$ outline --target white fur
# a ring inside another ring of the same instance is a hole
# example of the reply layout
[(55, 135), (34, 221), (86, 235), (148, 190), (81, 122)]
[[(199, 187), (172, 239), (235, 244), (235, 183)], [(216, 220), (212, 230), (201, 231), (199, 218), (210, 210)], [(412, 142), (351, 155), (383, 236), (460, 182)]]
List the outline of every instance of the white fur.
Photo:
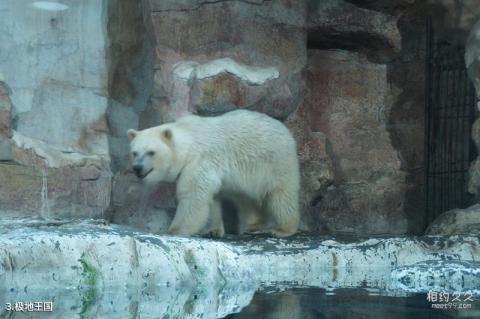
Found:
[[(193, 235), (209, 229), (219, 236), (223, 236), (223, 223), (218, 212), (220, 199), (224, 197), (233, 200), (239, 211), (240, 232), (267, 227), (262, 223), (267, 222), (270, 231), (279, 236), (287, 236), (296, 232), (299, 220), (298, 196), (299, 188), (299, 167), (295, 142), (289, 131), (282, 123), (263, 114), (244, 110), (238, 110), (216, 117), (204, 118), (192, 115), (182, 118), (177, 121), (141, 131), (128, 131), (131, 142), (131, 151), (139, 154), (135, 161), (144, 165), (145, 171), (152, 170), (144, 179), (149, 183), (157, 183), (163, 181), (177, 181), (177, 197), (179, 203), (175, 217), (169, 230), (171, 234)], [(165, 133), (168, 129), (171, 133), (171, 138), (165, 138)], [(155, 151), (155, 156), (145, 156), (150, 151)]]

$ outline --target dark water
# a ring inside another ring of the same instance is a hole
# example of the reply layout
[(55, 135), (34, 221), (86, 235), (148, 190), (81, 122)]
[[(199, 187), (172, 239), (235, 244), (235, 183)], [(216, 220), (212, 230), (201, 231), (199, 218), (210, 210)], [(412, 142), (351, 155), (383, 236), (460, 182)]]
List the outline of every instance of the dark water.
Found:
[[(198, 318), (206, 319), (225, 318), (308, 319), (312, 318), (329, 319), (365, 319), (369, 318), (382, 319), (445, 319), (449, 318), (480, 319), (480, 296), (473, 297), (473, 302), (462, 302), (468, 309), (453, 309), (454, 305), (450, 303), (452, 309), (432, 309), (432, 302), (427, 300), (427, 294), (413, 294), (406, 296), (385, 296), (386, 291), (376, 291), (360, 288), (338, 289), (328, 292), (324, 289), (314, 288), (290, 289), (282, 291), (274, 290), (234, 296), (225, 299), (225, 295), (206, 291), (191, 292), (163, 287), (157, 291), (143, 291), (138, 294), (123, 291), (119, 289), (110, 291), (106, 290), (100, 291), (96, 294), (85, 295), (75, 291), (61, 293), (57, 291), (45, 291), (37, 295), (30, 293), (23, 295), (13, 292), (0, 290), (0, 319), (25, 318), (55, 318), (82, 319), (99, 318), (108, 319), (131, 318), (151, 319)], [(3, 307), (5, 303), (21, 300), (51, 301), (53, 305), (53, 312), (8, 311)]]
[(427, 294), (414, 294), (404, 297), (393, 297), (377, 295), (373, 295), (362, 289), (343, 289), (335, 290), (335, 293), (328, 293), (323, 289), (309, 288), (307, 289), (294, 289), (281, 292), (257, 292), (250, 304), (238, 313), (229, 315), (224, 318), (241, 318), (245, 319), (256, 318), (271, 318), (284, 319), (309, 318), (332, 319), (365, 319), (369, 318), (382, 319), (446, 319), (450, 318), (475, 319), (480, 319), (480, 304), (477, 296), (473, 302), (463, 302), (457, 303), (456, 307), (463, 306), (469, 309), (454, 309), (455, 305), (442, 302), (452, 309), (441, 310), (432, 308), (432, 302), (427, 300)]

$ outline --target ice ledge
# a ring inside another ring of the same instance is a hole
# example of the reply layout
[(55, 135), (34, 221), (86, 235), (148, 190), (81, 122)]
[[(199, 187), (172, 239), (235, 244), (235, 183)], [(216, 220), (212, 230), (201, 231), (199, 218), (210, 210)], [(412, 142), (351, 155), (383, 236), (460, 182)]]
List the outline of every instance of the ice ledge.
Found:
[(185, 81), (193, 79), (203, 79), (215, 76), (225, 72), (229, 73), (252, 85), (260, 85), (265, 83), (266, 81), (275, 79), (279, 77), (279, 71), (274, 67), (254, 67), (238, 63), (230, 58), (221, 58), (202, 64), (192, 61), (184, 61), (176, 63), (173, 67), (173, 72), (176, 77)]
[[(162, 317), (166, 310), (181, 314), (187, 304), (191, 313), (208, 317), (221, 317), (237, 311), (248, 304), (255, 291), (274, 288), (279, 289), (308, 286), (328, 289), (345, 288), (362, 288), (387, 295), (401, 296), (411, 292), (426, 292), (436, 286), (446, 290), (478, 292), (475, 287), (462, 285), (469, 277), (478, 278), (478, 262), (480, 258), (480, 238), (473, 236), (382, 238), (347, 242), (332, 238), (314, 238), (301, 235), (291, 239), (249, 237), (218, 240), (161, 236), (138, 232), (123, 226), (84, 222), (57, 223), (28, 219), (18, 220), (5, 218), (0, 224), (0, 284), (0, 294), (10, 299), (25, 300), (37, 294), (40, 298), (47, 285), (48, 294), (74, 292), (77, 297), (69, 301), (80, 304), (87, 294), (94, 294), (101, 310), (113, 300), (120, 305), (129, 304), (128, 297), (140, 301), (153, 317)], [(434, 287), (429, 281), (432, 274), (436, 274)], [(68, 313), (73, 306), (66, 303), (64, 311)], [(448, 284), (456, 280), (455, 286)]]

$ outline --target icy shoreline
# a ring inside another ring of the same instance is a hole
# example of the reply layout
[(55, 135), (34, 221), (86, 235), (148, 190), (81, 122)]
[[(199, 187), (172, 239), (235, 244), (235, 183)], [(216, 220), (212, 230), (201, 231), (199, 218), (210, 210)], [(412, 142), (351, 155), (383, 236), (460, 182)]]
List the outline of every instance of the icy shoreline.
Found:
[(219, 240), (162, 236), (142, 233), (119, 225), (103, 225), (97, 222), (76, 222), (64, 224), (25, 219), (3, 220), (0, 229), (0, 299), (1, 303), (60, 295), (57, 300), (69, 294), (77, 296), (60, 305), (65, 313), (78, 309), (96, 309), (125, 304), (138, 299), (138, 307), (147, 307), (141, 313), (158, 315), (166, 311), (180, 314), (188, 303), (192, 314), (208, 314), (207, 317), (221, 317), (247, 306), (256, 290), (283, 289), (298, 287), (313, 287), (331, 290), (339, 288), (362, 288), (391, 296), (402, 296), (412, 292), (427, 292), (431, 290), (469, 292), (480, 296), (478, 283), (469, 279), (478, 277), (480, 254), (480, 238), (472, 236), (439, 236), (378, 238), (349, 242), (324, 237), (316, 238), (300, 235), (290, 239), (280, 239), (261, 237)]

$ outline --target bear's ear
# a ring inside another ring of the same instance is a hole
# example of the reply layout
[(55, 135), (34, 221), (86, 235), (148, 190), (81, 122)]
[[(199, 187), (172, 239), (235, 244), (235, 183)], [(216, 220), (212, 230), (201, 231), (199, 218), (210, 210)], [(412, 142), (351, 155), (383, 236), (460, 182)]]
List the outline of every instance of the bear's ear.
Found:
[(172, 139), (172, 131), (170, 129), (166, 129), (161, 132), (162, 137), (166, 140), (169, 141)]
[(131, 141), (136, 137), (136, 136), (138, 132), (136, 130), (130, 129), (127, 132), (127, 136), (130, 142)]

